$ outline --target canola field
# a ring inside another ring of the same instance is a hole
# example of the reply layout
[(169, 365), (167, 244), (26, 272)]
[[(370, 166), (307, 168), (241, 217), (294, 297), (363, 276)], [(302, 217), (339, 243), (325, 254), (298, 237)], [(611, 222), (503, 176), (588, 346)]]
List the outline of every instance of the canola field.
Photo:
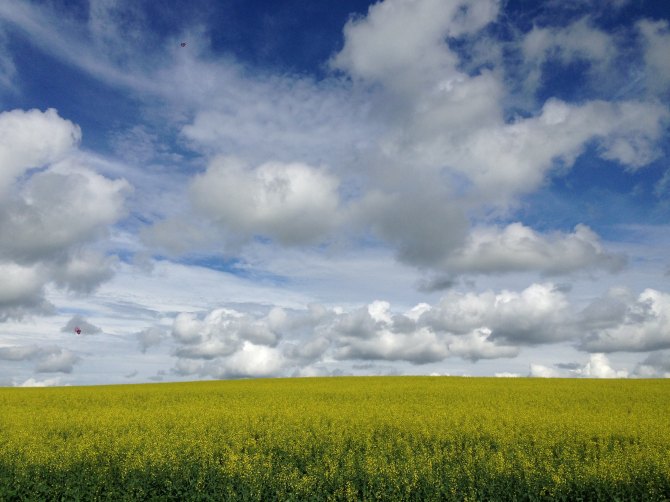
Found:
[(670, 380), (567, 380), (430, 377), (342, 377), (31, 389), (0, 388), (0, 500), (394, 500), (670, 500)]

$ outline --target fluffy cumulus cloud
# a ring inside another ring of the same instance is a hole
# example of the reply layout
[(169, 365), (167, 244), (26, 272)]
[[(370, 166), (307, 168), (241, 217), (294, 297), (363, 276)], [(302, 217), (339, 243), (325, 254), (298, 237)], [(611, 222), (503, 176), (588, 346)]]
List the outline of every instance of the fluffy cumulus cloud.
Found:
[[(599, 156), (632, 171), (649, 164), (661, 154), (658, 144), (670, 116), (667, 108), (654, 102), (583, 100), (576, 105), (554, 97), (513, 120), (505, 119), (504, 103), (506, 89), (500, 59), (492, 59), (475, 71), (467, 71), (463, 55), (449, 43), (457, 39), (473, 50), (474, 42), (488, 43), (483, 28), (497, 19), (500, 4), (491, 1), (455, 2), (388, 0), (371, 6), (366, 16), (350, 20), (344, 28), (344, 47), (330, 61), (331, 67), (347, 74), (358, 85), (368, 89), (372, 96), (372, 116), (386, 124), (370, 168), (375, 177), (357, 209), (360, 222), (366, 222), (376, 235), (396, 249), (399, 259), (412, 265), (457, 273), (497, 273), (533, 269), (549, 275), (584, 269), (620, 270), (623, 258), (606, 252), (593, 231), (580, 224), (572, 234), (542, 236), (520, 223), (498, 231), (479, 227), (469, 230), (468, 212), (487, 207), (510, 207), (523, 194), (535, 191), (551, 176), (566, 172), (594, 142)], [(618, 49), (607, 34), (593, 27), (587, 17), (561, 29), (534, 27), (521, 44), (527, 61), (541, 73), (549, 57), (567, 63), (580, 59), (606, 66), (615, 58)]]
[(26, 361), (30, 361), (35, 363), (35, 371), (39, 373), (72, 373), (75, 364), (81, 360), (79, 356), (69, 350), (54, 346), (41, 347), (37, 346), (9, 346), (7, 347), (0, 347), (0, 360), (17, 362)]
[(247, 238), (258, 236), (269, 237), (287, 245), (310, 243), (324, 237), (337, 220), (339, 203), (337, 178), (323, 170), (299, 163), (287, 164), (272, 162), (255, 167), (250, 167), (235, 159), (218, 158), (210, 165), (205, 173), (196, 177), (191, 188), (193, 203), (210, 218), (232, 234)]
[[(312, 305), (306, 310), (287, 310), (275, 308), (265, 313), (246, 313), (230, 308), (220, 308), (207, 313), (181, 313), (175, 318), (172, 329), (173, 355), (178, 359), (173, 371), (180, 375), (198, 375), (218, 378), (307, 374), (323, 371), (326, 363), (395, 362), (423, 365), (456, 358), (474, 362), (485, 359), (516, 358), (526, 348), (552, 344), (578, 346), (591, 354), (585, 363), (558, 364), (553, 367), (538, 363), (531, 363), (529, 376), (556, 377), (621, 378), (632, 376), (663, 374), (664, 360), (651, 358), (640, 364), (633, 373), (613, 367), (604, 353), (618, 350), (641, 351), (667, 347), (667, 295), (647, 290), (636, 299), (625, 290), (615, 289), (606, 296), (595, 300), (580, 310), (570, 303), (564, 290), (551, 283), (536, 283), (521, 291), (486, 291), (479, 293), (450, 292), (433, 305), (421, 303), (403, 312), (394, 311), (387, 301), (375, 301), (359, 308), (343, 309)], [(141, 339), (142, 349), (164, 341), (162, 332), (157, 328), (143, 332)]]
[(456, 334), (478, 333), (476, 339), (484, 339), (504, 345), (528, 345), (557, 342), (568, 339), (574, 335), (573, 329), (569, 324), (571, 309), (565, 294), (551, 283), (533, 284), (521, 292), (503, 291), (497, 294), (491, 291), (480, 293), (448, 293), (435, 307), (423, 314), (421, 319), (435, 330)]
[(50, 282), (73, 291), (89, 292), (112, 275), (114, 260), (84, 247), (102, 235), (108, 226), (119, 220), (124, 214), (124, 202), (129, 186), (125, 181), (106, 178), (77, 160), (77, 145), (81, 136), (80, 129), (73, 123), (60, 117), (54, 109), (42, 112), (38, 110), (5, 112), (0, 115), (0, 266), (10, 281), (3, 285), (0, 295), (0, 318), (18, 317), (28, 312), (46, 312), (49, 306), (43, 296), (43, 287)]
[(626, 378), (629, 373), (625, 370), (615, 370), (611, 365), (609, 361), (605, 355), (596, 353), (591, 355), (584, 368), (578, 373), (585, 377), (596, 378)]
[(629, 377), (629, 372), (625, 369), (615, 369), (612, 365), (607, 356), (601, 353), (596, 353), (590, 355), (588, 360), (584, 364), (576, 363), (558, 363), (551, 367), (535, 363), (530, 363), (529, 377), (552, 378), (598, 378), (602, 379), (623, 378)]
[[(425, 80), (434, 78), (435, 74), (445, 70), (452, 71), (458, 62), (455, 56), (447, 47), (444, 41), (448, 37), (456, 37), (479, 30), (494, 19), (498, 10), (498, 3), (492, 0), (485, 0), (444, 2), (437, 0), (424, 0), (417, 2), (406, 0), (387, 0), (370, 6), (366, 17), (350, 20), (344, 28), (345, 46), (331, 61), (333, 67), (344, 70), (358, 78), (386, 83), (390, 82), (400, 90), (423, 84)], [(398, 33), (403, 33), (404, 37), (398, 37)]]
[(28, 111), (20, 110), (9, 111), (0, 113), (0, 164), (2, 168), (0, 172), (0, 196), (4, 197), (16, 178), (29, 169), (42, 167), (61, 159), (76, 146), (81, 138), (81, 131), (78, 126), (67, 120), (62, 119), (55, 110), (50, 109), (45, 112), (33, 109)]
[(313, 305), (306, 311), (287, 311), (275, 308), (263, 315), (254, 315), (227, 308), (217, 309), (205, 314), (181, 313), (173, 320), (172, 335), (176, 348), (173, 354), (179, 359), (175, 371), (179, 374), (253, 376), (241, 369), (250, 368), (248, 361), (261, 361), (264, 374), (305, 374), (326, 361), (397, 361), (418, 365), (439, 362), (452, 357), (471, 361), (516, 357), (524, 346), (558, 343), (571, 339), (576, 333), (566, 324), (569, 318), (570, 307), (563, 293), (551, 284), (536, 284), (519, 293), (507, 291), (476, 294), (450, 293), (434, 306), (422, 303), (404, 312), (393, 311), (387, 301), (375, 301), (365, 306), (348, 310)]
[(581, 314), (581, 324), (587, 332), (580, 346), (585, 350), (593, 352), (646, 351), (670, 348), (670, 294), (652, 289), (646, 289), (636, 297), (624, 289), (614, 289), (607, 296), (593, 302)]
[(464, 246), (460, 248), (446, 258), (444, 266), (447, 271), (477, 273), (496, 273), (529, 270), (536, 270), (548, 275), (562, 274), (584, 269), (593, 269), (602, 268), (613, 272), (622, 269), (626, 260), (624, 256), (608, 253), (603, 247), (597, 235), (590, 228), (579, 224), (571, 234), (558, 233), (543, 235), (520, 223), (513, 223), (502, 229), (494, 228), (476, 228), (469, 235)]
[(335, 357), (340, 359), (387, 360), (393, 361), (402, 360), (420, 364), (444, 360), (449, 354), (447, 340), (429, 329), (414, 325), (411, 318), (406, 316), (399, 322), (391, 316), (388, 302), (376, 301), (362, 309), (341, 315), (332, 326), (331, 335), (336, 346)]
[(232, 356), (245, 349), (248, 357), (253, 348), (247, 344), (258, 346), (275, 347), (279, 340), (279, 336), (276, 316), (282, 316), (275, 311), (271, 311), (265, 318), (257, 319), (253, 317), (231, 309), (222, 308), (211, 311), (203, 319), (193, 313), (181, 313), (175, 318), (172, 329), (172, 336), (179, 345), (176, 354), (179, 358), (212, 360)]
[(100, 253), (90, 250), (79, 250), (72, 253), (65, 262), (53, 270), (53, 280), (59, 287), (66, 288), (74, 292), (89, 293), (102, 283), (110, 279), (113, 275), (113, 271), (118, 259), (113, 256), (105, 256)]
[(530, 192), (538, 188), (558, 162), (563, 168), (571, 167), (590, 140), (599, 140), (601, 156), (618, 162), (630, 169), (636, 169), (649, 163), (657, 157), (656, 142), (662, 134), (663, 124), (670, 116), (666, 108), (646, 103), (636, 102), (612, 103), (601, 101), (593, 101), (578, 105), (574, 105), (552, 98), (546, 102), (536, 116), (507, 124), (500, 122), (493, 126), (476, 128), (459, 146), (449, 143), (436, 143), (433, 147), (444, 150), (440, 156), (469, 178), (490, 202), (508, 203), (514, 195)]
[[(391, 108), (393, 116), (387, 118), (390, 125), (382, 150), (390, 157), (404, 159), (408, 165), (447, 169), (466, 177), (474, 186), (475, 192), (490, 204), (508, 204), (516, 195), (536, 190), (558, 161), (564, 167), (570, 167), (592, 139), (601, 142), (601, 155), (633, 170), (647, 164), (657, 157), (656, 142), (662, 135), (662, 124), (669, 118), (667, 108), (636, 101), (617, 103), (594, 100), (575, 105), (553, 98), (547, 100), (538, 112), (509, 123), (504, 120), (502, 102), (504, 86), (499, 72), (483, 70), (470, 75), (461, 70), (459, 55), (447, 44), (447, 37), (458, 37), (466, 33), (473, 34), (495, 19), (498, 5), (494, 2), (449, 2), (389, 0), (370, 7), (367, 17), (351, 21), (345, 28), (345, 46), (330, 63), (356, 79), (381, 86), (380, 114)], [(589, 49), (591, 57), (604, 56), (610, 50), (606, 40), (581, 22), (571, 28), (576, 34), (529, 34), (528, 51), (543, 55), (551, 47), (561, 47), (563, 53), (574, 54)], [(406, 43), (406, 37), (396, 37), (399, 32), (412, 34)]]
[(535, 363), (530, 363), (530, 369), (529, 376), (537, 378), (558, 378), (562, 376), (560, 372), (553, 368), (548, 367), (544, 365)]
[(32, 377), (20, 383), (15, 383), (15, 386), (20, 387), (45, 387), (58, 386), (62, 385), (62, 381), (60, 377), (48, 378), (39, 380)]
[(18, 318), (27, 312), (39, 312), (46, 313), (52, 311), (53, 306), (44, 299), (42, 290), (44, 284), (42, 270), (37, 266), (24, 266), (10, 262), (0, 262), (0, 274), (3, 278), (3, 284), (0, 290), (0, 321), (4, 321), (10, 318)]

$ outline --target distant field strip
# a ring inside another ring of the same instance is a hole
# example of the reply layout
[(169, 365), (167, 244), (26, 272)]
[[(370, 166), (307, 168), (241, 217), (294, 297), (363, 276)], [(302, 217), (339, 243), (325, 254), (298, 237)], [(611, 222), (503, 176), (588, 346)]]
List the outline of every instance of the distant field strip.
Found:
[(428, 377), (346, 377), (32, 389), (0, 388), (0, 501), (11, 500), (403, 500), (670, 500), (670, 380), (567, 380)]

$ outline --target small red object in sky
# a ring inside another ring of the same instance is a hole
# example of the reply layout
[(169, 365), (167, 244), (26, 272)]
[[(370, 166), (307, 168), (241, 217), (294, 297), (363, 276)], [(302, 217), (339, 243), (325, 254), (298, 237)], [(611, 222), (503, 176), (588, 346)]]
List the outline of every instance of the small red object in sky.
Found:
[(77, 335), (80, 335), (81, 333), (81, 329), (78, 327), (76, 327), (75, 330), (74, 330)]
[(186, 42), (181, 42), (180, 46), (183, 47), (185, 47), (187, 45)]

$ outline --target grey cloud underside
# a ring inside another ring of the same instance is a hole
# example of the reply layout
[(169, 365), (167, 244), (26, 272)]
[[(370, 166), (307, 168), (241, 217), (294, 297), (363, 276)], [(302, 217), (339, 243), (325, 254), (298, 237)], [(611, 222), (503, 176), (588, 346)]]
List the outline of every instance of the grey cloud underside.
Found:
[(636, 366), (635, 370), (635, 374), (641, 377), (661, 377), (670, 378), (670, 351), (659, 351), (651, 354)]
[(160, 345), (167, 337), (165, 330), (158, 327), (150, 327), (136, 334), (139, 344), (141, 350), (144, 354), (149, 348)]
[(80, 357), (69, 350), (54, 346), (47, 346), (43, 347), (35, 346), (12, 346), (8, 347), (0, 347), (0, 360), (11, 361), (15, 362), (28, 361), (35, 363), (35, 371), (38, 373), (72, 373), (75, 364), (80, 361)]

